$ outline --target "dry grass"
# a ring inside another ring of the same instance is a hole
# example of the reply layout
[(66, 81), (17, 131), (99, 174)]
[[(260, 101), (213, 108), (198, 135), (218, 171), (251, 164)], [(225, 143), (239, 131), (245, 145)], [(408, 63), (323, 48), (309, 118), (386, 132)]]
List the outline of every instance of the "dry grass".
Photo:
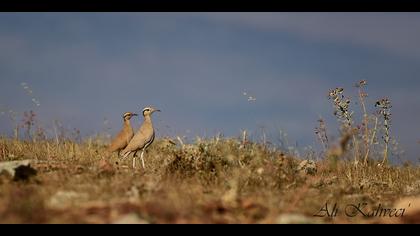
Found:
[(105, 160), (105, 146), (89, 143), (62, 142), (58, 146), (55, 141), (28, 142), (0, 138), (0, 161), (27, 159), (34, 160), (32, 165), (39, 173), (27, 182), (16, 182), (0, 175), (0, 223), (111, 223), (130, 213), (149, 223), (277, 223), (280, 214), (297, 213), (308, 216), (310, 220), (320, 220), (328, 223), (383, 222), (383, 218), (346, 217), (343, 213), (334, 218), (322, 218), (312, 217), (328, 202), (343, 205), (365, 202), (372, 206), (379, 203), (385, 206), (392, 207), (395, 201), (404, 196), (415, 196), (420, 194), (420, 168), (411, 166), (393, 167), (378, 167), (377, 163), (371, 162), (362, 168), (355, 167), (351, 162), (341, 161), (335, 164), (328, 160), (317, 162), (317, 172), (313, 175), (305, 174), (296, 170), (301, 160), (287, 155), (278, 150), (271, 150), (260, 144), (246, 142), (244, 145), (242, 140), (223, 138), (225, 139), (199, 140), (195, 143), (182, 146), (173, 144), (166, 139), (156, 140), (146, 155), (146, 171), (140, 168), (133, 171), (130, 167), (131, 159), (118, 160), (116, 154)]
[[(387, 166), (388, 158), (395, 156), (396, 138), (392, 137), (390, 103), (388, 99), (377, 100), (374, 108), (367, 99), (366, 81), (361, 81), (356, 85), (362, 113), (360, 120), (354, 116), (353, 103), (341, 87), (328, 92), (338, 122), (340, 137), (336, 140), (331, 140), (325, 121), (320, 118), (315, 133), (323, 149), (321, 153), (312, 155), (322, 160), (315, 163), (308, 161), (302, 171), (302, 160), (297, 157), (293, 148), (282, 145), (283, 150), (269, 146), (264, 132), (261, 144), (250, 141), (245, 129), (239, 139), (217, 137), (205, 140), (199, 138), (192, 144), (185, 144), (180, 137), (172, 139), (164, 138), (156, 140), (145, 155), (146, 169), (131, 169), (131, 158), (124, 160), (118, 159), (117, 154), (109, 155), (106, 151), (109, 135), (105, 133), (83, 142), (78, 129), (68, 131), (56, 120), (52, 134), (47, 133), (37, 121), (35, 112), (26, 112), (20, 124), (14, 111), (9, 111), (10, 118), (14, 123), (14, 138), (0, 138), (0, 162), (15, 160), (32, 160), (32, 165), (37, 171), (37, 175), (25, 181), (16, 181), (5, 174), (0, 173), (0, 223), (240, 223), (420, 223), (420, 167), (411, 165)], [(376, 208), (393, 209), (408, 208), (405, 217), (393, 217), (385, 216), (365, 217), (360, 214), (353, 218), (346, 214), (346, 207), (360, 204), (367, 204), (362, 213), (375, 212)], [(320, 211), (328, 204), (328, 214), (336, 217), (314, 217), (315, 213), (326, 215), (326, 210)], [(22, 131), (27, 141), (20, 141)], [(33, 102), (39, 107), (39, 102), (33, 98)], [(22, 84), (26, 90), (30, 88), (26, 84)]]

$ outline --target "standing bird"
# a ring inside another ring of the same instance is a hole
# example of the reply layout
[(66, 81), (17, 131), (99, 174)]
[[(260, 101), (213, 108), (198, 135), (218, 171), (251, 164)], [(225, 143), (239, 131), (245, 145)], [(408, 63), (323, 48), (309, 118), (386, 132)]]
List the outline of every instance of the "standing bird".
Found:
[(133, 159), (133, 168), (135, 168), (136, 162), (136, 156), (137, 152), (141, 149), (142, 150), (141, 155), (141, 159), (143, 168), (145, 168), (143, 156), (146, 149), (149, 145), (153, 143), (155, 136), (154, 130), (151, 118), (151, 114), (156, 111), (161, 111), (151, 107), (147, 107), (142, 110), (144, 120), (138, 131), (131, 140), (125, 149), (121, 152), (121, 156), (125, 158), (131, 153), (134, 152)]
[(134, 113), (128, 112), (127, 112), (123, 114), (123, 119), (124, 121), (122, 130), (116, 136), (111, 143), (108, 148), (108, 151), (112, 153), (113, 152), (118, 151), (118, 155), (120, 155), (121, 150), (122, 150), (127, 146), (134, 135), (133, 129), (130, 123), (130, 119), (134, 116), (138, 116), (139, 115)]

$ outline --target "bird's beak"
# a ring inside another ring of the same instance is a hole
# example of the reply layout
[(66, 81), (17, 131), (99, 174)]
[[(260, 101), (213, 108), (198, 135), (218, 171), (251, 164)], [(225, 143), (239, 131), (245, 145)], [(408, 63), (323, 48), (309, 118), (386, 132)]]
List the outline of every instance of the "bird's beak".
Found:
[(161, 110), (157, 109), (153, 111), (161, 112)]
[(131, 114), (134, 116), (138, 116), (138, 114), (134, 113)]

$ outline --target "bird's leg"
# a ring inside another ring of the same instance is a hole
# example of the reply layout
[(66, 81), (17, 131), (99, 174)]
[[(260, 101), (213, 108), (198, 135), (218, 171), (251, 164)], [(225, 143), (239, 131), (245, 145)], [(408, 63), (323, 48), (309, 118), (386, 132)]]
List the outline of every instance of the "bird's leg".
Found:
[(145, 166), (143, 157), (145, 149), (143, 149), (141, 154), (141, 158), (143, 169), (145, 169)]
[(135, 169), (136, 162), (137, 152), (136, 150), (133, 155), (133, 169)]
[(129, 151), (124, 154), (122, 156), (123, 159), (127, 158), (131, 152)]

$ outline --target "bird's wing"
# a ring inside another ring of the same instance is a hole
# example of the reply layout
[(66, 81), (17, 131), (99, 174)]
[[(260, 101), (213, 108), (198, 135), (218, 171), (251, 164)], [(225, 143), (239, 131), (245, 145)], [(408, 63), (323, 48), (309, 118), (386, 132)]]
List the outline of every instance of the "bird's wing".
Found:
[(142, 148), (149, 142), (153, 135), (153, 132), (144, 132), (144, 130), (140, 130), (140, 131), (136, 133), (127, 146), (124, 150), (125, 152), (128, 151), (135, 151)]
[(124, 131), (122, 129), (112, 141), (108, 148), (109, 151), (113, 152), (126, 147), (128, 143), (127, 139), (124, 137), (126, 136)]
[(124, 125), (123, 129), (120, 131), (111, 143), (109, 147), (108, 146), (108, 150), (112, 152), (117, 151), (121, 149), (124, 149), (130, 141), (134, 135), (133, 131), (131, 126), (127, 125)]

